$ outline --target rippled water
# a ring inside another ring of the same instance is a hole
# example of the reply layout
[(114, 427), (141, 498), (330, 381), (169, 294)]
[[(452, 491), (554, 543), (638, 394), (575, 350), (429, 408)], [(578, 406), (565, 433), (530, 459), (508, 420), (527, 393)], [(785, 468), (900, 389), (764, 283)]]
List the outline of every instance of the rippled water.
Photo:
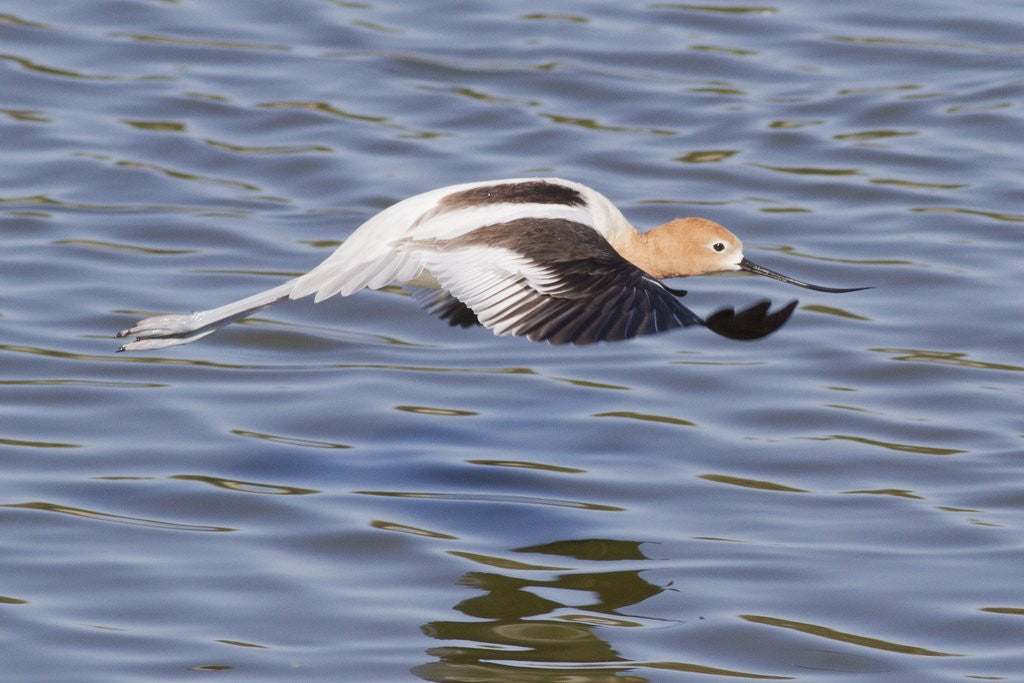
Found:
[[(1024, 669), (1024, 508), (1021, 289), (1024, 13), (1017, 2), (820, 3), (807, 0), (765, 5), (658, 3), (165, 2), (9, 3), (0, 10), (0, 528), (0, 634), (4, 680), (179, 680), (206, 670), (239, 680), (666, 681), (731, 678), (941, 680), (1018, 678)], [(685, 282), (688, 305), (704, 315), (721, 306), (802, 298), (792, 322), (758, 343), (729, 342), (699, 329), (588, 348), (558, 348), (445, 327), (398, 289), (278, 307), (193, 345), (149, 354), (117, 354), (113, 332), (145, 314), (211, 307), (268, 287), (319, 262), (360, 222), (395, 200), (448, 183), (523, 175), (560, 175), (596, 186), (642, 227), (694, 213), (734, 228), (755, 260), (811, 282), (877, 288), (845, 296), (806, 292), (758, 277), (722, 276)]]

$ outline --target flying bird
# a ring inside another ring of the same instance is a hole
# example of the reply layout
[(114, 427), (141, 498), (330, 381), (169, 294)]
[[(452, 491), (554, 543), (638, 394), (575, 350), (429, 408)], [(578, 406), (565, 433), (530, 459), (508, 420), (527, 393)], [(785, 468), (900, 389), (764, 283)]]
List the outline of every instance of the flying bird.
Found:
[(516, 335), (557, 344), (620, 340), (681, 327), (703, 326), (727, 338), (749, 340), (763, 337), (783, 326), (797, 305), (796, 299), (773, 313), (767, 300), (738, 312), (725, 307), (703, 320), (678, 300), (687, 292), (664, 285), (663, 279), (731, 271), (754, 273), (816, 291), (849, 292), (868, 288), (830, 288), (799, 281), (751, 262), (744, 255), (741, 241), (723, 226), (703, 218), (678, 218), (640, 234), (607, 197), (582, 184), (558, 178), (524, 178), (477, 182), (444, 187), (400, 201), (367, 220), (326, 259), (309, 272), (262, 292), (207, 311), (147, 317), (116, 335), (131, 338), (119, 351), (157, 349), (193, 342), (230, 323), (283, 300), (314, 296), (314, 302), (397, 283), (409, 286), (428, 311), (456, 326), (482, 325), (499, 335)]

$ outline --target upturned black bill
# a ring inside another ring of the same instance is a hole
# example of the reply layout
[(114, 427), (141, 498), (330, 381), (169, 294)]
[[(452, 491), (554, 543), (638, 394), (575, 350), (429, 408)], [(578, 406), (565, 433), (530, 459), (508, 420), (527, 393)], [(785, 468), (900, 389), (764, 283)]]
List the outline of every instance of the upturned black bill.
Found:
[(739, 263), (739, 267), (741, 271), (753, 273), (812, 290), (833, 293), (843, 293), (869, 289), (872, 287), (839, 288), (826, 287), (805, 282), (786, 276), (754, 263), (744, 257)]

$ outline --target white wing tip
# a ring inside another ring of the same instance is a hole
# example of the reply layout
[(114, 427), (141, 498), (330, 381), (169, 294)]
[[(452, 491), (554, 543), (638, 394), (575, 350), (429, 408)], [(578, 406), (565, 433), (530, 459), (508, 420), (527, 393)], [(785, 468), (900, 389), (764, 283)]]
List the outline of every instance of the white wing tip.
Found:
[(197, 340), (210, 334), (216, 330), (208, 330), (201, 333), (189, 336), (168, 338), (138, 338), (119, 347), (118, 352), (152, 350), (186, 344)]
[(141, 320), (132, 327), (121, 330), (115, 336), (119, 338), (128, 337), (135, 337), (135, 339), (122, 345), (117, 351), (127, 351), (146, 350), (178, 345), (190, 342), (205, 336), (214, 330), (207, 330), (197, 334), (187, 335), (196, 329), (197, 314), (192, 314), (171, 314), (154, 316)]

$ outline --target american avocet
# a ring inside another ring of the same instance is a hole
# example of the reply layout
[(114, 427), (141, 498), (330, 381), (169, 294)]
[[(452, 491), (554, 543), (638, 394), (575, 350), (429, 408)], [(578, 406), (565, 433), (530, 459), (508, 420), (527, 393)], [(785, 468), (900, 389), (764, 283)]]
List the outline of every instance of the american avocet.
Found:
[(748, 271), (817, 291), (848, 292), (864, 288), (837, 289), (801, 282), (758, 265), (744, 258), (741, 241), (722, 226), (703, 218), (680, 218), (640, 234), (605, 196), (579, 183), (555, 178), (526, 178), (479, 182), (445, 187), (408, 198), (380, 212), (360, 226), (335, 252), (310, 272), (270, 289), (214, 309), (187, 314), (151, 316), (118, 333), (117, 337), (135, 337), (119, 350), (147, 350), (189, 343), (281, 300), (313, 296), (316, 303), (336, 294), (346, 296), (364, 288), (379, 288), (394, 282), (414, 287), (428, 311), (464, 328), (478, 323), (501, 335), (518, 335), (555, 344), (618, 340), (680, 327), (703, 325), (725, 337), (751, 340), (770, 334), (786, 322), (797, 304), (795, 300), (771, 314), (767, 300), (737, 313), (726, 307), (703, 320), (676, 299), (686, 292), (665, 286), (660, 279), (732, 271)]

